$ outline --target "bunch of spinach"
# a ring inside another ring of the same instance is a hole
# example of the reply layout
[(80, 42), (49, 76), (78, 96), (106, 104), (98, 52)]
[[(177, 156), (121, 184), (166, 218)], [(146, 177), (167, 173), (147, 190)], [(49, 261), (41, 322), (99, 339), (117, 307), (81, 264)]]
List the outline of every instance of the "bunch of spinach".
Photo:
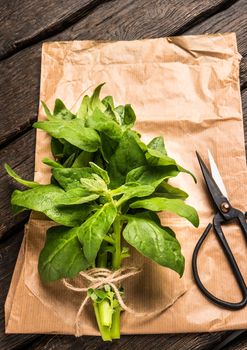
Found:
[[(37, 121), (33, 126), (47, 132), (51, 137), (51, 148), (54, 159), (43, 159), (44, 163), (51, 167), (51, 184), (45, 185), (21, 179), (6, 163), (5, 167), (9, 175), (30, 189), (24, 191), (14, 190), (11, 201), (15, 214), (28, 209), (41, 212), (60, 225), (48, 229), (45, 244), (40, 254), (38, 268), (42, 281), (49, 282), (64, 278), (73, 278), (81, 271), (96, 267), (103, 267), (111, 269), (119, 269), (124, 258), (129, 257), (129, 249), (123, 242), (127, 242), (143, 255), (161, 265), (170, 268), (182, 276), (184, 269), (184, 260), (179, 243), (171, 229), (161, 224), (157, 212), (169, 211), (189, 220), (195, 227), (200, 223), (196, 210), (185, 203), (187, 193), (170, 185), (167, 181), (181, 172), (191, 173), (176, 163), (176, 161), (168, 156), (162, 136), (156, 137), (146, 145), (141, 140), (140, 134), (132, 129), (137, 118), (130, 104), (115, 106), (111, 96), (100, 99), (101, 84), (94, 91), (91, 97), (85, 95), (76, 114), (67, 109), (62, 100), (56, 99), (53, 112), (42, 102), (47, 117), (47, 121)], [(108, 340), (120, 337), (120, 306), (111, 287), (107, 285), (97, 290), (90, 289), (88, 293), (92, 300), (98, 325), (103, 339)]]

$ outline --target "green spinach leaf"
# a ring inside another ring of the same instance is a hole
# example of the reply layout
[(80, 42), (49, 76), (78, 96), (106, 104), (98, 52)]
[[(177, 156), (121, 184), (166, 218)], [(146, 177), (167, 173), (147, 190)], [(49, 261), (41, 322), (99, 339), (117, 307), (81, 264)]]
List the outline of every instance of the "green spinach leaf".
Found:
[(63, 194), (57, 201), (58, 203), (56, 204), (61, 205), (71, 205), (87, 203), (93, 201), (99, 197), (99, 195), (94, 193), (91, 193), (83, 188), (84, 187), (75, 187), (77, 188), (73, 188), (64, 193)]
[(106, 108), (109, 106), (110, 106), (113, 111), (114, 109), (114, 104), (113, 97), (111, 96), (107, 96), (102, 99), (102, 103), (104, 104)]
[(142, 208), (153, 211), (167, 211), (172, 212), (180, 216), (185, 218), (192, 223), (195, 227), (199, 227), (199, 218), (197, 213), (195, 209), (192, 207), (186, 204), (180, 199), (171, 199), (165, 198), (155, 197), (153, 198), (139, 200), (131, 204), (131, 208)]
[(52, 137), (51, 140), (51, 149), (53, 157), (57, 160), (61, 161), (61, 160), (64, 156), (64, 146), (62, 142), (58, 139)]
[(46, 282), (54, 281), (63, 278), (72, 278), (76, 276), (80, 271), (85, 270), (90, 266), (86, 259), (83, 253), (82, 248), (77, 236), (77, 228), (71, 228), (71, 229), (61, 226), (48, 228), (45, 245), (40, 254), (39, 259), (38, 267), (40, 276), (43, 281)]
[(49, 133), (52, 137), (60, 139), (64, 139), (68, 142), (77, 147), (83, 150), (90, 152), (95, 152), (99, 148), (100, 144), (100, 138), (95, 130), (84, 126), (84, 122), (80, 119), (77, 118), (72, 120), (55, 120), (35, 122), (33, 125), (33, 127), (41, 129)]
[(161, 155), (167, 156), (167, 152), (165, 147), (164, 140), (162, 136), (160, 136), (152, 139), (147, 146), (149, 150), (154, 150), (159, 151)]
[(195, 182), (197, 181), (195, 177), (191, 172), (179, 165), (178, 165), (174, 159), (169, 157), (162, 152), (156, 149), (147, 148), (147, 151), (146, 156), (147, 160), (150, 165), (163, 166), (172, 165), (176, 166), (179, 172), (182, 172), (187, 173), (190, 175), (191, 175)]
[(83, 168), (53, 168), (52, 170), (52, 174), (55, 179), (59, 184), (59, 185), (67, 191), (68, 190), (76, 187), (81, 186), (80, 178), (92, 178), (92, 176), (93, 170), (89, 167), (85, 167)]
[(124, 106), (124, 110), (123, 123), (124, 125), (128, 125), (129, 128), (131, 128), (134, 124), (136, 120), (136, 116), (134, 111), (131, 105), (129, 104), (128, 104)]
[(110, 181), (107, 171), (103, 169), (93, 162), (89, 162), (90, 166), (95, 174), (99, 175), (104, 180), (106, 184), (109, 184)]
[(12, 195), (11, 200), (11, 204), (16, 207), (16, 206), (20, 209), (22, 208), (29, 209), (44, 213), (46, 215), (51, 219), (56, 222), (63, 225), (68, 226), (79, 226), (85, 219), (89, 215), (91, 208), (87, 204), (81, 205), (72, 205), (66, 206), (61, 203), (66, 199), (67, 192), (58, 187), (54, 185), (40, 185), (40, 186), (24, 191), (15, 190)]
[(111, 158), (115, 152), (117, 147), (118, 147), (118, 143), (117, 141), (112, 139), (102, 132), (101, 134), (100, 132), (101, 144), (100, 150), (103, 158), (106, 163), (109, 163)]
[(72, 153), (63, 163), (63, 167), (65, 168), (69, 168), (72, 167), (72, 166), (74, 162), (76, 157), (76, 153)]
[(121, 138), (122, 134), (122, 130), (120, 126), (113, 120), (111, 119), (101, 111), (97, 108), (96, 108), (93, 113), (87, 121), (87, 126), (100, 132), (102, 132), (110, 138), (117, 141)]
[(77, 168), (88, 167), (89, 165), (89, 163), (93, 158), (94, 153), (83, 151), (76, 157), (72, 165), (72, 168)]
[(157, 187), (155, 194), (153, 194), (157, 197), (162, 197), (176, 199), (186, 199), (188, 196), (188, 194), (182, 190), (171, 185), (164, 181)]
[(147, 166), (142, 166), (132, 170), (128, 173), (126, 179), (126, 183), (130, 183), (134, 182), (143, 185), (150, 185), (156, 188), (161, 183), (165, 180), (176, 176), (180, 173), (174, 165), (166, 166), (149, 166), (145, 165)]
[(150, 220), (156, 223), (159, 227), (163, 229), (172, 236), (175, 237), (176, 237), (175, 233), (170, 227), (164, 226), (161, 223), (159, 216), (155, 212), (151, 211), (138, 211), (134, 213), (135, 217), (139, 217), (145, 219)]
[(70, 120), (75, 118), (76, 116), (68, 110), (62, 100), (58, 99), (56, 99), (53, 113), (53, 117), (66, 120)]
[(107, 191), (107, 186), (105, 182), (101, 177), (96, 174), (92, 174), (92, 178), (81, 178), (80, 181), (82, 187), (86, 190), (90, 192), (97, 193), (101, 194)]
[[(146, 165), (146, 160), (145, 155), (143, 151), (138, 144), (134, 135), (128, 130), (124, 132), (122, 137), (114, 154), (110, 157), (109, 163), (107, 167), (108, 173), (111, 181), (110, 185), (112, 189), (118, 187), (124, 183), (127, 174), (131, 169)], [(134, 180), (130, 182), (135, 182)]]
[(95, 265), (95, 259), (99, 250), (104, 237), (108, 232), (112, 224), (115, 219), (117, 214), (117, 210), (112, 203), (106, 203), (103, 207), (99, 209), (90, 217), (82, 224), (78, 230), (78, 237), (83, 247), (84, 254), (88, 261), (90, 265)]
[(51, 167), (56, 168), (64, 168), (62, 167), (64, 166), (59, 163), (51, 159), (47, 158), (43, 158), (42, 161), (43, 163)]
[(118, 204), (118, 205), (123, 203), (135, 197), (145, 197), (151, 195), (155, 190), (156, 189), (152, 186), (148, 185), (140, 185), (133, 183), (129, 183), (131, 184), (126, 184), (122, 186), (121, 186), (117, 189), (112, 191), (113, 195), (117, 195), (122, 194), (124, 195), (119, 199)]
[(44, 101), (41, 101), (41, 103), (45, 112), (45, 113), (49, 120), (50, 119), (53, 117), (53, 116), (48, 107)]
[(184, 258), (181, 252), (181, 248), (179, 243), (175, 237), (174, 237), (163, 228), (162, 228), (154, 222), (145, 218), (142, 218), (128, 215), (128, 222), (123, 232), (124, 239), (142, 254), (147, 257), (151, 259), (157, 263), (163, 266), (168, 267), (173, 270), (177, 272), (182, 277), (184, 270)]
[(83, 120), (84, 125), (86, 122), (87, 116), (88, 118), (89, 111), (90, 97), (87, 95), (84, 96), (79, 109), (77, 113), (77, 117)]
[(105, 84), (106, 83), (101, 83), (103, 84), (98, 85), (95, 89), (92, 96), (91, 95), (90, 102), (90, 107), (93, 112), (96, 108), (97, 108), (102, 111), (106, 110), (104, 105), (101, 101), (99, 97), (102, 88)]
[(14, 171), (9, 165), (5, 163), (4, 166), (5, 170), (7, 171), (8, 175), (15, 179), (17, 182), (25, 186), (30, 188), (34, 188), (38, 186), (40, 186), (40, 184), (36, 182), (26, 180), (22, 179), (19, 175), (17, 175)]

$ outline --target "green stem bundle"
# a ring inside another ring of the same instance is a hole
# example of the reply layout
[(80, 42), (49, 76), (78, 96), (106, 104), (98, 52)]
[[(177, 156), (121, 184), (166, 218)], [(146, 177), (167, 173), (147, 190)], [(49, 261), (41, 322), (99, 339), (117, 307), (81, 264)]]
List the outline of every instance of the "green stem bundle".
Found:
[[(98, 303), (94, 302), (94, 310), (99, 329), (103, 340), (108, 341), (120, 338), (120, 318), (121, 308), (116, 298), (114, 292), (110, 290), (110, 286), (107, 286), (107, 289), (109, 289), (107, 297), (99, 301)], [(121, 228), (122, 230), (121, 216), (122, 215), (118, 214), (113, 224), (113, 234), (114, 240), (112, 244), (112, 250), (111, 268), (114, 270), (120, 269), (121, 265), (122, 258), (121, 251)], [(107, 258), (109, 254), (105, 251), (106, 246), (107, 242), (105, 240), (102, 244), (101, 250), (99, 251), (97, 259), (97, 267), (107, 267)]]
[(110, 328), (106, 326), (103, 325), (103, 324), (99, 310), (99, 304), (95, 302), (93, 303), (94, 311), (96, 318), (99, 329), (101, 336), (104, 341), (110, 341), (112, 340), (111, 335)]

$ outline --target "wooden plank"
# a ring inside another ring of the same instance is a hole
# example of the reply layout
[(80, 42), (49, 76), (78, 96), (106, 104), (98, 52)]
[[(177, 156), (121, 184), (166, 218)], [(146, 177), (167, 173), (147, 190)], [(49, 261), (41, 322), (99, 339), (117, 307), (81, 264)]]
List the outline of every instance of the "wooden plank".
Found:
[(9, 1), (1, 1), (0, 24), (1, 22), (0, 41), (0, 59), (8, 57), (21, 49), (39, 41), (45, 38), (60, 32), (84, 17), (98, 5), (98, 4), (103, 2), (99, 0), (71, 0), (68, 7), (68, 0), (41, 0), (43, 1), (35, 0), (30, 1), (16, 0), (18, 1), (11, 0)]
[(238, 338), (236, 339), (232, 342), (226, 347), (221, 350), (246, 350), (247, 348), (247, 332), (246, 332)]
[(244, 130), (245, 144), (246, 152), (247, 150), (247, 88), (243, 90), (241, 94), (242, 102), (242, 107), (244, 119)]
[(241, 59), (240, 66), (240, 78), (241, 90), (243, 90), (247, 88), (247, 57), (246, 55)]
[[(68, 349), (73, 349), (74, 344), (76, 344), (77, 340), (74, 336), (58, 335), (46, 335), (34, 340), (32, 343), (27, 346), (24, 347), (23, 350), (51, 350), (59, 349), (63, 350)], [(94, 341), (94, 346), (91, 348), (94, 349), (95, 347), (96, 341)], [(92, 337), (90, 338), (94, 338), (96, 337)]]
[[(80, 20), (103, 1), (87, 0), (80, 1), (76, 0), (70, 1), (70, 7), (66, 0), (56, 0), (51, 2), (48, 0), (44, 0), (41, 2), (37, 0), (31, 1), (12, 0), (8, 2), (4, 1), (1, 7), (0, 22), (3, 23), (1, 32), (5, 34), (0, 35), (0, 59), (7, 57), (21, 49), (41, 40), (49, 36), (54, 35)], [(188, 8), (193, 7), (194, 11), (193, 15), (188, 17), (189, 21), (184, 24), (186, 28), (197, 22), (202, 15), (206, 17), (211, 15), (223, 7), (228, 7), (233, 1), (217, 1), (214, 3), (211, 1), (206, 1), (202, 7), (194, 1), (189, 1), (187, 4), (179, 7), (187, 16)], [(178, 2), (176, 1), (172, 4), (168, 4), (172, 8), (178, 11)], [(177, 28), (171, 28), (172, 32), (176, 32)], [(175, 21), (171, 19), (171, 24), (174, 25)], [(172, 16), (175, 15), (174, 11), (171, 11)], [(141, 11), (144, 8), (140, 7)]]
[(234, 349), (239, 349), (239, 347), (238, 345), (242, 343), (243, 339), (246, 341), (246, 335), (247, 331), (245, 330), (235, 330), (237, 331), (230, 332), (228, 336), (221, 342), (218, 344), (214, 350), (220, 350), (228, 348), (229, 350), (229, 346), (230, 346), (232, 350), (232, 347), (234, 344)]
[[(94, 349), (121, 350), (128, 350), (133, 347), (137, 350), (152, 350), (156, 349), (173, 350), (210, 350), (224, 339), (225, 339), (230, 332), (219, 332), (217, 333), (177, 334), (137, 335), (123, 336), (122, 335), (120, 340), (114, 341), (111, 343), (103, 343), (99, 337), (95, 337), (85, 336), (78, 338), (70, 336), (45, 336), (36, 340), (26, 348), (25, 346), (25, 350), (61, 350), (65, 349), (78, 350)], [(239, 347), (239, 344), (244, 344), (247, 338), (245, 334), (239, 339), (237, 339), (231, 343), (231, 348), (228, 349), (236, 350), (245, 349)]]
[[(52, 37), (48, 40), (101, 39), (118, 40), (122, 39), (126, 40), (164, 36), (171, 35), (182, 32), (190, 27), (201, 19), (206, 18), (223, 8), (234, 2), (233, 0), (207, 0), (203, 1), (187, 0), (185, 4), (175, 1), (169, 2), (165, 2), (161, 0), (126, 0), (123, 2), (118, 0), (112, 2), (104, 3), (96, 8), (92, 13), (75, 24), (75, 25)], [(0, 145), (8, 142), (27, 129), (35, 121), (37, 114), (39, 90), (41, 42), (19, 52), (10, 58), (0, 62), (0, 105), (2, 109), (1, 115), (4, 115), (0, 131)]]
[(19, 185), (13, 180), (10, 178), (3, 167), (3, 165), (6, 161), (21, 177), (31, 180), (33, 179), (34, 167), (35, 132), (35, 130), (31, 130), (8, 146), (0, 150), (0, 157), (1, 161), (0, 166), (0, 232), (0, 238), (18, 225), (19, 229), (21, 224), (26, 221), (29, 215), (28, 212), (25, 212), (16, 216), (13, 216), (10, 206), (10, 198), (11, 194), (15, 188), (24, 188), (23, 186)]
[(21, 243), (23, 235), (23, 230), (15, 233), (11, 239), (6, 240), (0, 244), (0, 350), (8, 350), (15, 349), (20, 346), (25, 344), (25, 347), (31, 341), (37, 338), (37, 335), (6, 335), (4, 332), (4, 303), (6, 298), (10, 283), (16, 260), (17, 256)]

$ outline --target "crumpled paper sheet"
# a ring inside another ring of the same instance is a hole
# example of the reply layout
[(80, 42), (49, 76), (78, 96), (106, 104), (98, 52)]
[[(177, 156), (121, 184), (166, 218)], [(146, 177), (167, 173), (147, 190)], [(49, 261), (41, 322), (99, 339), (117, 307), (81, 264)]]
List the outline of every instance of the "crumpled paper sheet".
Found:
[[(182, 279), (174, 272), (153, 263), (133, 251), (133, 255), (126, 263), (143, 267), (143, 272), (124, 282), (128, 305), (140, 312), (168, 308), (154, 317), (141, 318), (122, 312), (121, 334), (131, 334), (216, 331), (247, 328), (247, 309), (232, 311), (221, 309), (205, 299), (194, 283), (191, 268), (191, 256), (196, 243), (213, 215), (213, 209), (195, 155), (195, 149), (205, 158), (208, 147), (213, 154), (225, 183), (232, 205), (244, 211), (247, 207), (247, 196), (246, 167), (239, 81), (239, 62), (241, 57), (237, 50), (235, 33), (225, 34), (173, 37), (135, 41), (104, 42), (90, 41), (56, 42), (43, 44), (42, 57), (40, 99), (45, 101), (52, 108), (56, 97), (62, 98), (68, 107), (78, 108), (82, 93), (91, 93), (94, 87), (102, 82), (106, 82), (101, 95), (112, 94), (117, 103), (132, 103), (137, 115), (136, 129), (142, 133), (145, 142), (158, 135), (163, 135), (170, 155), (196, 175), (199, 184), (196, 185), (188, 174), (181, 174), (170, 182), (186, 190), (190, 195), (187, 202), (197, 208), (200, 218), (200, 227), (196, 229), (183, 219), (166, 213), (162, 213), (162, 222), (174, 228), (186, 259), (185, 273)], [(27, 226), (5, 306), (6, 333), (51, 333), (74, 334), (73, 322), (83, 296), (65, 289), (60, 281), (44, 286), (39, 279), (37, 269), (38, 254), (43, 245), (46, 229), (52, 224), (40, 214), (33, 213)], [(208, 289), (219, 297), (231, 301), (240, 300), (241, 296), (231, 272), (213, 232), (211, 231), (199, 255), (199, 268), (201, 277)], [(42, 158), (50, 156), (49, 137), (38, 129), (36, 147), (35, 180), (47, 184), (50, 177), (49, 168), (41, 163)], [(232, 224), (223, 229), (244, 275), (247, 278), (246, 245), (240, 231)], [(89, 303), (84, 310), (81, 320), (81, 334), (94, 335), (98, 333), (91, 307)], [(39, 119), (45, 119), (44, 112), (40, 108)]]

